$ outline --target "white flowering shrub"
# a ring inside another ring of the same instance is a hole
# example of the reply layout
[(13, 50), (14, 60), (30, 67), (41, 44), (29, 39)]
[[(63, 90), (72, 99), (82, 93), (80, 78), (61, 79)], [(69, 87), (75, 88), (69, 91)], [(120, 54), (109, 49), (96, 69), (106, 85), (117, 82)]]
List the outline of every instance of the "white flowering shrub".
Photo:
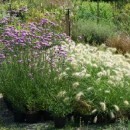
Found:
[[(68, 47), (69, 51), (69, 57), (71, 61), (69, 64), (69, 69), (67, 67), (66, 74), (69, 70), (69, 77), (72, 81), (72, 90), (74, 93), (75, 99), (74, 97), (75, 103), (76, 101), (78, 105), (75, 106), (75, 109), (79, 110), (81, 113), (86, 114), (92, 114), (94, 110), (95, 111), (107, 113), (109, 114), (111, 118), (114, 118), (116, 113), (117, 114), (120, 112), (127, 113), (129, 112), (130, 104), (129, 106), (130, 98), (130, 62), (130, 55), (126, 53), (127, 57), (127, 58), (124, 56), (120, 54), (116, 54), (116, 49), (114, 48), (108, 48), (104, 45), (103, 45), (99, 47), (94, 47), (89, 45), (77, 44), (77, 45), (73, 42), (72, 41), (69, 45), (65, 45)], [(83, 103), (86, 108), (85, 111), (83, 110)], [(77, 107), (82, 107), (81, 110)], [(87, 105), (84, 104), (86, 103)]]

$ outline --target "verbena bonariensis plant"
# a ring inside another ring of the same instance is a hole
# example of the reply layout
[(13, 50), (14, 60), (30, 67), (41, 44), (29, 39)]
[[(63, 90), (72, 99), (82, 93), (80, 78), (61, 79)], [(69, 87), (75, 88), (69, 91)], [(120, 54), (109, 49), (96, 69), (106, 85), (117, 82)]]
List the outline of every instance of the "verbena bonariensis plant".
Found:
[(8, 18), (4, 18), (0, 20), (0, 36), (2, 34), (4, 26), (8, 24), (9, 20)]
[[(67, 55), (66, 49), (64, 45), (62, 45), (66, 40), (64, 39), (69, 38), (64, 34), (59, 34), (53, 31), (56, 26), (54, 23), (50, 22), (46, 19), (42, 19), (40, 23), (36, 23), (24, 24), (20, 25), (16, 28), (13, 26), (7, 26), (4, 31), (1, 37), (1, 42), (5, 45), (4, 53), (0, 55), (0, 59), (5, 59), (1, 66), (2, 67), (1, 72), (0, 82), (2, 87), (1, 88), (2, 93), (10, 99), (14, 107), (21, 111), (30, 110), (30, 111), (38, 109), (46, 109), (48, 101), (45, 97), (51, 96), (51, 89), (53, 92), (53, 88), (57, 86), (58, 82), (55, 78), (60, 73), (64, 70), (65, 65), (64, 62)], [(61, 87), (63, 87), (64, 81), (62, 83)]]

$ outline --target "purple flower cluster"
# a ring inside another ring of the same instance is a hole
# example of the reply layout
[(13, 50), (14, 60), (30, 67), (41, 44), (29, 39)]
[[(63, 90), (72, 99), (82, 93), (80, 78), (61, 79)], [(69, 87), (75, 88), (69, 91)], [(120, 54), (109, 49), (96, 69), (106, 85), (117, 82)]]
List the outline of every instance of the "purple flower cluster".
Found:
[(1, 19), (0, 22), (0, 26), (3, 25), (4, 25), (8, 24), (9, 20), (6, 16), (5, 18)]
[[(53, 32), (52, 32), (50, 27), (55, 24), (45, 19), (44, 19), (39, 23), (31, 23), (27, 25), (21, 25), (20, 29), (19, 30), (12, 26), (8, 27), (6, 27), (2, 36), (2, 42), (8, 47), (12, 47), (17, 45), (18, 46), (33, 46), (33, 48), (40, 49), (45, 49), (50, 46), (57, 45), (59, 45), (59, 42), (65, 39), (66, 37), (66, 35), (62, 34), (57, 34)], [(46, 25), (48, 26), (45, 26)]]
[(67, 49), (63, 46), (58, 46), (54, 49), (56, 50), (56, 54), (60, 56), (61, 57), (65, 57), (63, 58), (67, 57), (67, 51), (64, 51)]
[(0, 19), (0, 38), (1, 40), (1, 35), (3, 32), (5, 27), (9, 25), (11, 22), (15, 20), (15, 18), (13, 16), (10, 20), (10, 17), (6, 17), (2, 19)]
[(0, 59), (5, 59), (5, 55), (4, 54), (0, 54)]
[[(38, 54), (33, 56), (33, 58), (38, 58), (40, 52), (43, 51), (47, 52), (46, 55), (48, 57), (47, 60), (50, 63), (54, 65), (58, 58), (66, 58), (67, 54), (66, 50), (61, 44), (61, 42), (65, 40), (67, 38), (66, 34), (60, 34), (56, 33), (56, 30), (54, 33), (54, 27), (56, 27), (56, 24), (47, 20), (48, 19), (42, 19), (40, 23), (36, 23), (24, 24), (19, 25), (18, 28), (17, 28), (13, 26), (8, 26), (4, 29), (4, 33), (1, 36), (1, 41), (4, 45), (6, 50), (7, 55), (13, 54), (12, 55), (13, 57), (17, 57), (17, 54), (23, 53), (23, 52), (28, 49), (33, 51), (31, 52), (35, 52), (35, 55), (38, 51)], [(20, 60), (17, 62), (21, 63), (22, 59), (18, 59)], [(51, 50), (51, 54), (50, 56), (50, 52)]]

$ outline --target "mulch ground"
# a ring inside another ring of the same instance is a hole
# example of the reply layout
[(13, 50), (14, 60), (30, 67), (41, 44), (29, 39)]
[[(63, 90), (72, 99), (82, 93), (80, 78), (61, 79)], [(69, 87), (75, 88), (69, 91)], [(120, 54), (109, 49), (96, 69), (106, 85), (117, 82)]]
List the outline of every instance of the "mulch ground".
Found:
[(48, 128), (52, 123), (53, 122), (45, 123), (41, 123), (31, 124), (27, 124), (15, 123), (14, 120), (13, 113), (7, 109), (7, 107), (3, 100), (3, 97), (1, 93), (0, 96), (0, 130), (2, 129), (5, 130), (7, 129), (5, 128), (15, 130), (15, 129), (20, 130), (25, 130), (23, 129), (28, 130), (48, 130), (52, 128)]
[[(27, 123), (23, 124), (19, 123), (15, 123), (14, 120), (13, 113), (7, 109), (6, 104), (4, 103), (2, 94), (0, 94), (0, 130), (57, 130), (54, 127), (54, 126), (53, 122), (49, 122), (45, 123), (41, 122), (33, 124), (29, 124)], [(68, 128), (68, 126), (64, 129), (61, 130), (130, 130), (130, 123), (126, 125), (127, 124), (122, 123), (118, 123), (116, 124), (112, 124), (105, 126), (96, 125), (81, 127), (83, 128), (76, 128), (78, 127), (73, 128), (69, 126)]]

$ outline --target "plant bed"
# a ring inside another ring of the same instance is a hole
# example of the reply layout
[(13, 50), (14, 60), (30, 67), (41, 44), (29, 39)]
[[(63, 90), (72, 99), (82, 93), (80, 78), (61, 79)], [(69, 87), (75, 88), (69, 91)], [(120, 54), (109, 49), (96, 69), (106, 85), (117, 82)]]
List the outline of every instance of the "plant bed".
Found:
[(66, 117), (54, 117), (54, 122), (55, 128), (64, 128), (66, 124)]
[[(118, 118), (115, 113), (121, 114), (123, 118), (124, 114), (122, 111), (126, 112), (129, 108), (130, 94), (130, 86), (129, 88), (130, 80), (128, 71), (129, 69), (129, 59), (127, 59), (122, 55), (115, 54), (115, 49), (109, 48), (105, 46), (99, 48), (87, 45), (77, 44), (70, 40), (71, 39), (66, 39), (65, 35), (57, 34), (51, 32), (51, 28), (53, 29), (53, 22), (48, 28), (44, 28), (51, 22), (44, 19), (39, 23), (33, 23), (22, 25), (18, 27), (13, 26), (5, 28), (1, 38), (2, 38), (1, 43), (6, 46), (5, 51), (0, 54), (0, 59), (7, 59), (1, 63), (0, 76), (0, 89), (4, 96), (8, 98), (12, 105), (14, 109), (22, 112), (14, 112), (15, 122), (21, 122), (34, 123), (40, 120), (47, 121), (52, 119), (54, 121), (57, 128), (61, 128), (65, 126), (66, 119), (70, 119), (73, 116), (69, 113), (76, 112), (75, 116), (75, 120), (76, 124), (84, 123), (85, 124), (102, 123), (106, 123), (113, 122)], [(36, 110), (50, 110), (48, 111), (44, 111), (38, 116)], [(54, 115), (55, 119), (52, 118), (49, 112), (50, 112)], [(111, 112), (113, 113), (113, 117), (109, 117), (111, 116)], [(63, 120), (62, 117), (67, 117)]]
[(40, 111), (41, 121), (43, 122), (46, 121), (44, 122), (49, 121), (53, 120), (53, 118), (50, 112), (45, 110), (44, 111)]
[(40, 121), (40, 115), (39, 111), (30, 111), (28, 112), (27, 112), (25, 117), (26, 123), (38, 123), (36, 122)]
[(6, 105), (8, 109), (8, 110), (13, 111), (13, 108), (11, 103), (10, 100), (7, 100), (9, 99), (4, 96), (3, 98), (4, 102)]
[(111, 118), (110, 115), (102, 113), (97, 113), (90, 115), (85, 115), (78, 113), (74, 113), (74, 121), (75, 125), (78, 125), (83, 122), (85, 125), (92, 124), (96, 124), (94, 123), (100, 124), (115, 123), (117, 118), (115, 117), (116, 118)]
[(109, 114), (99, 113), (97, 116), (97, 122), (95, 123), (102, 124), (115, 123), (117, 118), (118, 117), (112, 118), (111, 118)]
[(66, 116), (66, 117), (68, 121), (71, 121), (74, 116), (74, 112), (71, 113)]
[(75, 125), (78, 125), (82, 122), (84, 122), (84, 124), (89, 124), (87, 123), (92, 124), (93, 124), (94, 115), (84, 115), (79, 113), (75, 113), (74, 116), (74, 121)]
[(13, 111), (14, 117), (14, 121), (20, 123), (24, 123), (25, 121), (25, 113), (18, 111), (14, 110), (16, 111)]

